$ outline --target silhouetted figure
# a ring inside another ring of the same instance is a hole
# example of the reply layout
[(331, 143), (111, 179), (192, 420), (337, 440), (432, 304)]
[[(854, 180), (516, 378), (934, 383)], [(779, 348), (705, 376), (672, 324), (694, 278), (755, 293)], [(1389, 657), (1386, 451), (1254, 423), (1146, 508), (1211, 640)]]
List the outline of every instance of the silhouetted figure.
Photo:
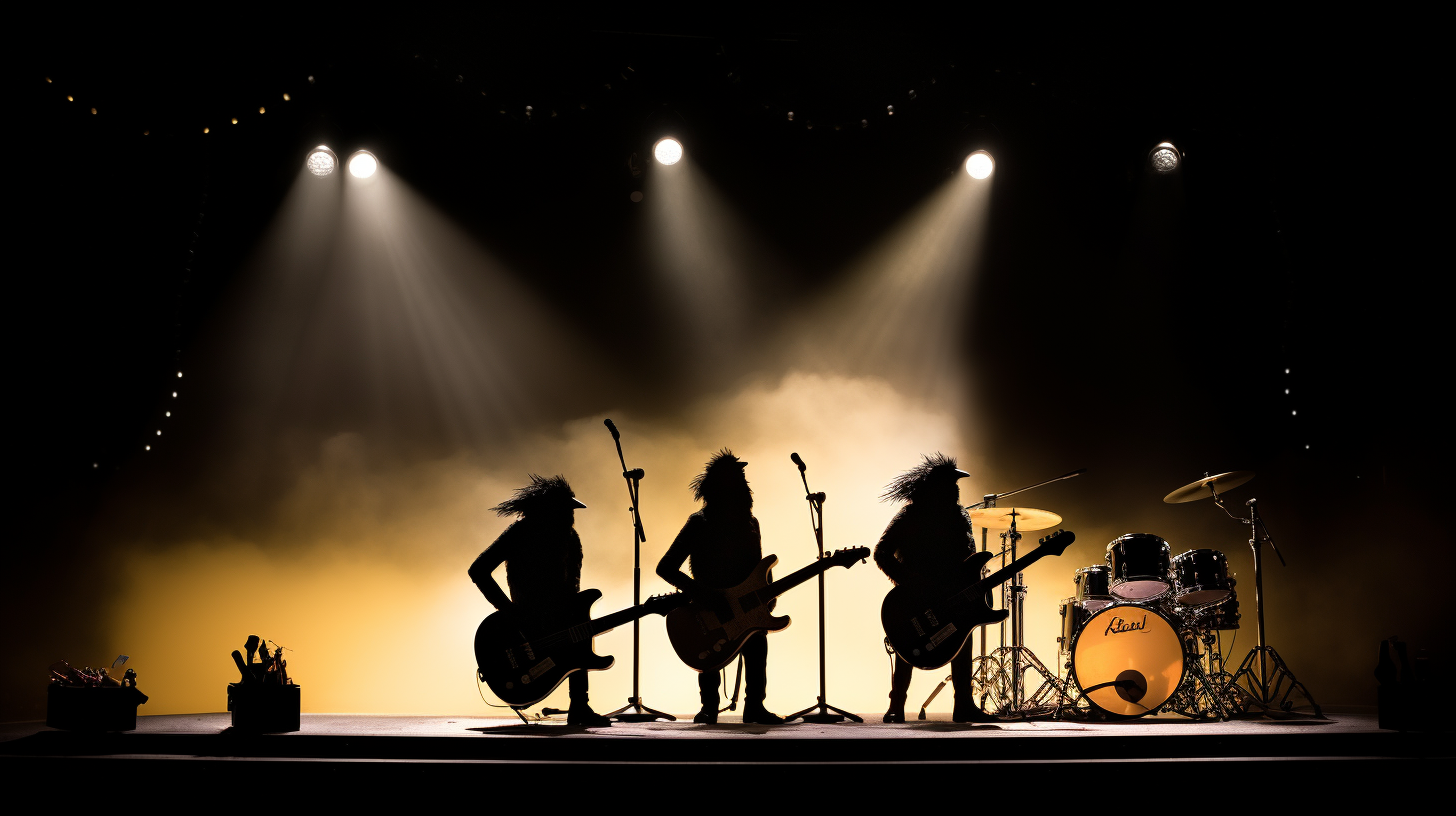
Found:
[[(694, 595), (699, 587), (732, 588), (746, 579), (762, 558), (759, 523), (752, 513), (752, 494), (744, 472), (746, 465), (725, 448), (710, 459), (703, 471), (689, 483), (696, 499), (704, 503), (703, 509), (691, 515), (655, 570), (668, 583)], [(744, 723), (780, 724), (784, 721), (763, 706), (766, 691), (767, 638), (763, 632), (749, 638), (742, 649), (746, 678)], [(696, 723), (716, 723), (720, 701), (717, 671), (699, 673), (701, 711), (693, 718)], [(680, 570), (685, 561), (689, 562), (691, 577)]]
[[(532, 474), (530, 484), (515, 491), (512, 498), (491, 509), (499, 515), (520, 517), (474, 560), (468, 573), (489, 602), (527, 627), (550, 617), (556, 609), (579, 592), (583, 552), (580, 539), (574, 528), (574, 509), (585, 508), (562, 476), (544, 477)], [(609, 726), (611, 720), (594, 712), (588, 704), (588, 671), (577, 671), (569, 676), (568, 724), (594, 727)], [(501, 563), (505, 563), (509, 598), (491, 574)]]
[[(938, 453), (923, 457), (920, 465), (900, 475), (888, 486), (882, 500), (909, 503), (894, 516), (874, 550), (875, 562), (895, 584), (935, 581), (966, 559), (976, 549), (970, 517), (959, 504), (958, 480), (970, 474), (956, 468), (955, 460)], [(972, 656), (970, 648), (965, 648), (950, 662), (955, 699), (953, 718), (956, 722), (993, 721), (974, 702), (970, 684)], [(905, 703), (914, 667), (897, 655), (893, 672), (889, 707), (884, 722), (904, 722)]]

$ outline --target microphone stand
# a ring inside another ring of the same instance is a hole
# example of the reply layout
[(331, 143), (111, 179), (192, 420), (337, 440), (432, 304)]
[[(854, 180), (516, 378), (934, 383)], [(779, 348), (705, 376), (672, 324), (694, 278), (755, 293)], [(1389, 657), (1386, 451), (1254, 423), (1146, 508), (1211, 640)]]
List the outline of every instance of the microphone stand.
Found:
[[(630, 502), (629, 510), (633, 518), (634, 542), (633, 606), (640, 606), (640, 563), (641, 545), (645, 540), (645, 533), (640, 517), (640, 480), (646, 475), (642, 469), (627, 470), (620, 440), (620, 433), (610, 418), (603, 422), (612, 434), (622, 468), (622, 474), (627, 484)], [(633, 619), (633, 679), (632, 694), (628, 699), (627, 705), (605, 716), (624, 722), (649, 722), (661, 719), (676, 721), (674, 716), (649, 708), (642, 704), (639, 685), (640, 675), (640, 617)]]
[[(819, 649), (819, 693), (816, 704), (786, 717), (785, 722), (801, 719), (807, 723), (824, 724), (841, 722), (847, 719), (853, 722), (862, 723), (861, 717), (828, 704), (826, 688), (826, 631), (825, 608), (825, 578), (822, 569), (818, 575)], [(796, 452), (791, 457), (800, 472), (810, 510), (810, 517), (820, 560), (824, 559), (823, 518), (823, 506), (826, 496), (824, 492), (812, 493), (807, 483), (806, 466)]]

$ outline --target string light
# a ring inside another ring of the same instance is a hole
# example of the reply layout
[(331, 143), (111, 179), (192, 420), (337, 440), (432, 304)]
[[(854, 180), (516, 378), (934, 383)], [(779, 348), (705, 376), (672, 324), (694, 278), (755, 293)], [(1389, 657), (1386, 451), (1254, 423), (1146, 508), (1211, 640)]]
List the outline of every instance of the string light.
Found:
[(288, 93), (284, 93), (283, 92), (282, 97), (284, 101), (290, 101), (291, 97)]
[(231, 118), (231, 123), (235, 125), (237, 125), (239, 120), (235, 117)]
[(260, 114), (264, 114), (265, 112), (265, 108), (261, 106), (260, 106), (258, 110), (259, 115)]

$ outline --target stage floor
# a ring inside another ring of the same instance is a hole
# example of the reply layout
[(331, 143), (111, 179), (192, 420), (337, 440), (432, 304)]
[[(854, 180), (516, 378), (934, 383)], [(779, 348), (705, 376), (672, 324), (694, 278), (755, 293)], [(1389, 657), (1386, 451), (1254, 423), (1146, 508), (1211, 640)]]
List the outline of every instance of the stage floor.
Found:
[(802, 773), (821, 773), (846, 782), (872, 772), (863, 766), (903, 766), (908, 775), (955, 767), (1031, 784), (1079, 767), (1101, 774), (1140, 765), (1140, 774), (1190, 774), (1190, 763), (1207, 763), (1220, 773), (1245, 771), (1267, 782), (1270, 769), (1303, 790), (1312, 772), (1323, 779), (1339, 773), (1343, 791), (1397, 781), (1420, 785), (1442, 778), (1456, 768), (1452, 741), (1443, 735), (1378, 730), (1373, 712), (1328, 713), (1328, 719), (1242, 720), (1224, 723), (1197, 723), (1177, 718), (1091, 723), (1043, 721), (956, 725), (943, 716), (893, 726), (872, 721), (861, 724), (759, 726), (727, 721), (713, 727), (683, 722), (627, 723), (589, 730), (552, 722), (525, 724), (514, 718), (304, 714), (300, 732), (258, 735), (233, 732), (224, 713), (139, 717), (135, 732), (99, 734), (62, 732), (34, 723), (0, 724), (0, 767), (46, 773), (85, 771), (134, 780), (151, 776), (230, 779), (252, 765), (272, 779), (298, 785), (316, 778), (371, 783), (465, 776), (472, 780), (540, 778), (608, 779), (627, 768), (653, 775), (659, 784), (689, 786), (702, 775), (691, 767), (758, 771), (765, 783), (789, 785)]

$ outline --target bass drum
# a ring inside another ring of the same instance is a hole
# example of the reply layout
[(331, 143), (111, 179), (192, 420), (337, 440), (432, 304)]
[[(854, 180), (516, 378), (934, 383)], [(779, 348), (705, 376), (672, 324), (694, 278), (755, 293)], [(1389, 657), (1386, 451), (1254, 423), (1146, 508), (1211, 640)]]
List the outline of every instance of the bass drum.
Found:
[(1185, 671), (1185, 651), (1176, 624), (1162, 612), (1152, 606), (1124, 603), (1106, 607), (1090, 615), (1083, 624), (1072, 646), (1072, 679), (1091, 703), (1110, 713), (1136, 718), (1153, 713), (1170, 698), (1182, 683)]

